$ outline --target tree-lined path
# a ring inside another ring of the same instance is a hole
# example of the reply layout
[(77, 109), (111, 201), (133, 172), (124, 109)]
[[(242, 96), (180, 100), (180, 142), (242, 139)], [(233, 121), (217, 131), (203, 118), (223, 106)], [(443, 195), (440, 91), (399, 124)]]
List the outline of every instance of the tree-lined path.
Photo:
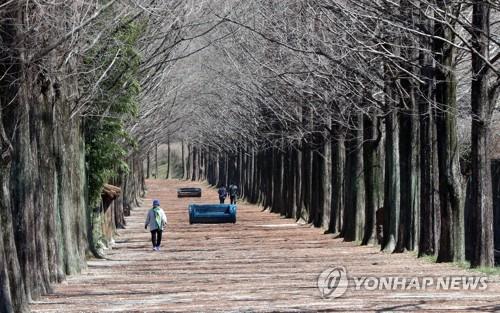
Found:
[(316, 286), (319, 273), (330, 266), (343, 265), (351, 277), (368, 276), (399, 276), (404, 277), (436, 275), (475, 275), (479, 273), (462, 270), (447, 264), (435, 264), (408, 254), (384, 254), (375, 247), (358, 246), (324, 234), (319, 229), (297, 224), (292, 220), (262, 211), (258, 206), (243, 204), (238, 205), (238, 224), (212, 225), (188, 225), (187, 206), (190, 202), (217, 202), (216, 191), (203, 185), (203, 197), (178, 199), (175, 190), (181, 186), (200, 186), (199, 182), (163, 181), (149, 181), (149, 188), (145, 204), (149, 204), (151, 199), (159, 198), (168, 215), (169, 223), (161, 253), (150, 251), (149, 236), (143, 225), (147, 207), (136, 208), (127, 220), (127, 229), (119, 231), (115, 247), (107, 254), (108, 260), (93, 260), (88, 263), (88, 269), (80, 275), (70, 276), (65, 283), (57, 285), (53, 293), (38, 300), (32, 306), (33, 312), (211, 312), (216, 311), (279, 312), (283, 311), (312, 312), (320, 311), (345, 312), (416, 310), (421, 311), (477, 311), (492, 312), (500, 310), (500, 283), (498, 278), (491, 277), (486, 292), (459, 291), (437, 292), (433, 289), (415, 292), (395, 291), (348, 291), (342, 298), (323, 300)]

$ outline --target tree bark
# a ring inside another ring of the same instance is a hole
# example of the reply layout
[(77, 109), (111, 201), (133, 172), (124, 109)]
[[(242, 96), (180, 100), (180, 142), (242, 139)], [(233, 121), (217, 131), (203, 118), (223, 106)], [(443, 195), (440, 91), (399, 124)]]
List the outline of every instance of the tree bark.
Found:
[(472, 231), (471, 237), (474, 250), (471, 262), (471, 267), (489, 267), (494, 266), (494, 249), (492, 187), (492, 181), (489, 151), (490, 134), (489, 127), (491, 116), (490, 112), (493, 105), (489, 101), (488, 66), (484, 60), (489, 60), (490, 14), (490, 6), (489, 1), (474, 0), (472, 16), (472, 46), (474, 50), (472, 54), (472, 83), (471, 92), (472, 126), (471, 134), (472, 148), (472, 161), (471, 190), (472, 217), (471, 221)]
[(417, 119), (418, 114), (415, 103), (414, 92), (414, 87), (409, 77), (401, 80), (402, 87), (405, 91), (406, 97), (401, 97), (402, 101), (399, 117), (399, 127), (400, 131), (399, 146), (400, 172), (400, 217), (398, 241), (396, 251), (401, 252), (405, 250), (414, 250), (418, 243), (418, 234), (419, 230), (418, 226), (420, 206), (420, 186), (419, 171), (420, 163), (418, 157), (419, 137)]
[(353, 116), (352, 123), (346, 137), (345, 146), (346, 159), (345, 172), (345, 207), (343, 227), (343, 236), (345, 241), (357, 241), (361, 242), (363, 238), (365, 216), (364, 207), (365, 203), (364, 194), (365, 189), (364, 185), (363, 168), (363, 157), (362, 134), (363, 130), (362, 123), (362, 115), (358, 113)]
[(316, 227), (320, 227), (322, 223), (323, 211), (325, 201), (326, 189), (324, 182), (325, 176), (327, 176), (325, 162), (325, 155), (326, 151), (322, 136), (318, 129), (319, 125), (317, 125), (316, 130), (313, 136), (314, 136), (313, 144), (314, 146), (312, 154), (311, 197), (309, 220), (308, 222), (312, 224)]
[[(493, 197), (494, 217), (494, 249), (500, 253), (500, 193), (500, 160), (492, 160), (492, 171), (493, 191), (494, 199)], [(496, 259), (497, 265), (500, 261), (500, 255), (496, 255)]]
[(398, 230), (400, 210), (400, 198), (399, 149), (398, 145), (399, 131), (397, 120), (397, 111), (394, 109), (389, 109), (390, 111), (386, 113), (385, 122), (385, 131), (386, 135), (385, 144), (385, 170), (384, 193), (383, 221), (383, 229), (382, 250), (392, 253), (395, 249), (398, 235)]
[[(312, 198), (312, 171), (313, 169), (312, 164), (313, 160), (310, 134), (306, 134), (302, 141), (301, 149), (302, 153), (301, 162), (301, 168), (302, 170), (301, 175), (302, 179), (301, 188), (301, 201), (298, 212), (299, 218), (306, 222), (310, 222), (310, 217)], [(312, 119), (312, 113), (307, 103), (302, 105), (302, 127), (306, 130), (312, 131), (313, 122)]]
[(379, 177), (377, 176), (376, 169), (378, 165), (377, 156), (377, 148), (379, 144), (381, 134), (377, 133), (378, 121), (376, 117), (372, 116), (363, 116), (363, 151), (364, 173), (365, 199), (365, 225), (362, 245), (373, 244), (376, 242), (376, 212), (378, 208), (378, 183)]
[(170, 135), (168, 135), (167, 144), (167, 166), (166, 179), (169, 179), (170, 177), (171, 159), (171, 150)]
[(159, 178), (158, 167), (159, 169), (158, 158), (158, 143), (155, 143), (155, 173), (154, 178), (157, 179)]
[(343, 216), (342, 218), (343, 200), (343, 191), (344, 171), (342, 141), (340, 131), (338, 131), (333, 134), (333, 138), (331, 140), (331, 166), (332, 170), (331, 177), (331, 215), (329, 219), (329, 233), (337, 233), (341, 232)]
[[(465, 255), (464, 240), (464, 215), (461, 186), (460, 182), (459, 157), (456, 113), (457, 109), (456, 96), (456, 80), (454, 70), (455, 51), (454, 47), (445, 41), (454, 42), (454, 35), (447, 25), (441, 22), (436, 22), (434, 30), (435, 37), (433, 43), (433, 51), (434, 57), (438, 62), (435, 72), (436, 86), (436, 100), (437, 104), (436, 117), (439, 177), (439, 187), (441, 218), (441, 223), (438, 258), (438, 262), (462, 261)], [(437, 2), (439, 8), (446, 12), (450, 10), (447, 1), (441, 0)]]
[(18, 258), (14, 235), (14, 227), (12, 219), (11, 202), (9, 182), (9, 174), (11, 167), (11, 159), (12, 147), (8, 139), (2, 123), (2, 101), (0, 104), (0, 237), (0, 301), (0, 312), (12, 313), (19, 312), (26, 312), (27, 308), (27, 300), (25, 292), (25, 284), (21, 275), (21, 271)]
[(421, 206), (420, 219), (419, 256), (428, 255), (432, 255), (436, 252), (434, 243), (435, 239), (434, 227), (435, 223), (434, 192), (434, 180), (433, 169), (435, 165), (433, 161), (433, 151), (432, 147), (433, 135), (432, 127), (433, 121), (433, 116), (431, 112), (431, 108), (427, 99), (422, 99), (419, 104), (420, 112), (419, 111), (420, 139), (420, 173), (421, 187), (420, 202)]
[(151, 175), (150, 170), (150, 153), (148, 150), (146, 160), (146, 178), (149, 179), (150, 179)]
[(185, 144), (183, 138), (181, 141), (181, 159), (182, 175), (182, 179), (186, 179), (186, 169), (185, 152)]
[[(435, 217), (434, 192), (435, 188), (434, 169), (436, 165), (433, 158), (434, 152), (433, 146), (434, 138), (433, 127), (434, 123), (431, 104), (434, 103), (434, 95), (432, 86), (433, 82), (433, 64), (432, 55), (425, 51), (421, 51), (419, 57), (419, 62), (421, 67), (420, 74), (424, 81), (419, 87), (419, 93), (417, 93), (417, 101), (419, 117), (420, 139), (420, 180), (421, 184), (420, 201), (420, 217), (419, 248), (418, 253), (419, 257), (426, 255), (434, 255), (436, 251), (435, 242), (436, 235), (434, 230), (436, 222)], [(430, 51), (432, 46), (431, 40), (427, 37), (421, 38), (421, 44), (424, 49)], [(432, 26), (431, 22), (422, 21), (428, 34), (432, 34), (431, 30)], [(421, 21), (425, 18), (421, 16)]]
[(296, 177), (294, 183), (294, 202), (292, 215), (296, 221), (300, 219), (300, 212), (302, 204), (302, 170), (301, 166), (302, 162), (302, 153), (299, 147), (294, 147), (293, 160), (294, 176)]
[(331, 224), (330, 219), (333, 215), (331, 211), (332, 209), (332, 162), (331, 164), (332, 156), (332, 148), (331, 141), (329, 136), (325, 136), (325, 140), (322, 144), (323, 155), (321, 161), (322, 168), (323, 174), (320, 174), (323, 195), (321, 213), (322, 211), (321, 222), (321, 226), (326, 232), (330, 232), (330, 226)]

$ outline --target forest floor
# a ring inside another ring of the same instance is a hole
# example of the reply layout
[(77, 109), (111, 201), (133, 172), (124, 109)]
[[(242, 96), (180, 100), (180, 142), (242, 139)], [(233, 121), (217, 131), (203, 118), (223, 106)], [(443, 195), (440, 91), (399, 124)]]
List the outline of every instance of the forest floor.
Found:
[[(384, 277), (419, 278), (440, 276), (469, 277), (482, 274), (465, 270), (449, 264), (436, 264), (417, 258), (412, 253), (394, 254), (381, 253), (378, 248), (347, 243), (330, 235), (324, 235), (322, 231), (264, 211), (257, 206), (243, 203), (238, 205), (238, 219), (236, 224), (192, 225), (188, 223), (187, 204), (217, 202), (217, 192), (200, 183), (170, 181), (148, 181), (149, 191), (144, 203), (149, 205), (151, 199), (158, 198), (166, 211), (169, 223), (160, 252), (151, 251), (149, 232), (143, 229), (147, 207), (137, 208), (127, 220), (127, 229), (119, 230), (114, 248), (108, 251), (108, 260), (90, 260), (87, 270), (80, 275), (69, 277), (67, 281), (56, 286), (53, 293), (32, 303), (32, 312), (210, 312), (231, 311), (260, 312), (333, 312), (438, 311), (457, 312), (461, 311), (488, 312), (500, 311), (500, 279), (496, 276), (488, 277), (487, 290), (439, 290), (429, 287), (424, 290), (366, 290), (355, 290), (353, 277)], [(338, 298), (323, 298), (317, 286), (317, 278), (322, 271), (335, 266), (343, 266), (347, 269), (350, 285), (345, 294)], [(176, 188), (182, 186), (202, 186), (203, 198), (176, 198)]]

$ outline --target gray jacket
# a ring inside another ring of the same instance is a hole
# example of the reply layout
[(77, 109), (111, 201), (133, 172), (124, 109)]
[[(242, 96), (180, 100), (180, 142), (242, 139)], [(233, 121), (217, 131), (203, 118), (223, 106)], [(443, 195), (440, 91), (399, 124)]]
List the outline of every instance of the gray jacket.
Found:
[[(151, 231), (159, 229), (157, 224), (154, 210), (151, 208), (148, 212), (147, 217), (145, 222), (145, 226), (149, 226), (150, 230)], [(162, 220), (162, 226), (161, 230), (163, 230), (165, 227), (167, 223), (167, 218), (165, 213), (163, 209), (160, 208), (160, 213)]]

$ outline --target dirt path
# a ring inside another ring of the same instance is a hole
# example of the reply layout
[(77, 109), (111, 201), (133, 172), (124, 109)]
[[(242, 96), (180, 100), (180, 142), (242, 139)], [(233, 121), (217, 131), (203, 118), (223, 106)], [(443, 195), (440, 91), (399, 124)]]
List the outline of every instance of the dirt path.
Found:
[(498, 278), (491, 278), (485, 291), (437, 291), (432, 288), (417, 291), (355, 290), (350, 287), (341, 298), (322, 298), (317, 287), (317, 279), (320, 272), (332, 266), (345, 266), (350, 277), (381, 276), (419, 277), (441, 275), (478, 275), (448, 265), (431, 263), (417, 259), (411, 254), (387, 255), (372, 247), (362, 247), (323, 235), (320, 230), (295, 224), (290, 220), (265, 212), (252, 205), (238, 205), (238, 224), (212, 225), (188, 225), (187, 206), (190, 202), (216, 202), (217, 196), (215, 191), (204, 186), (202, 199), (177, 199), (175, 189), (181, 186), (200, 186), (200, 184), (174, 181), (150, 181), (149, 194), (145, 201), (148, 205), (151, 199), (158, 198), (167, 212), (169, 224), (161, 252), (150, 251), (149, 232), (144, 230), (143, 223), (147, 208), (136, 209), (128, 219), (127, 229), (120, 231), (116, 246), (109, 253), (109, 260), (94, 260), (89, 262), (88, 270), (81, 275), (72, 277), (55, 288), (54, 293), (32, 304), (33, 312), (211, 312), (215, 311), (276, 312), (288, 311), (304, 312), (329, 311), (333, 312), (394, 311), (416, 310), (421, 311), (500, 311), (500, 283)]

